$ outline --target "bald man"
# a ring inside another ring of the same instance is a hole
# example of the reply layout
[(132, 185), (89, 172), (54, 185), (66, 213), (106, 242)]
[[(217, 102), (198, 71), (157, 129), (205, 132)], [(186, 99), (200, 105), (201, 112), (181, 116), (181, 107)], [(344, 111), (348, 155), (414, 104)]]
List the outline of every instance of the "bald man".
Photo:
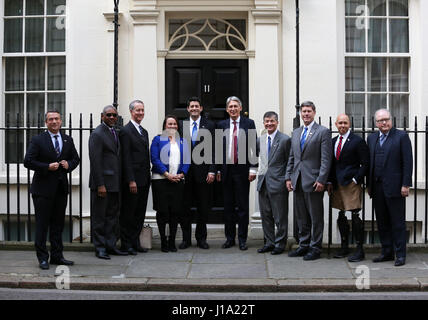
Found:
[(357, 262), (364, 259), (363, 241), (364, 233), (364, 226), (362, 221), (359, 216), (362, 200), (362, 185), (368, 170), (369, 162), (369, 150), (367, 145), (362, 138), (352, 133), (350, 129), (351, 123), (349, 117), (345, 114), (340, 114), (337, 118), (335, 124), (340, 134), (332, 139), (333, 151), (334, 155), (329, 177), (328, 193), (332, 201), (332, 207), (339, 210), (339, 215), (337, 221), (341, 238), (341, 248), (334, 258), (345, 258), (349, 253), (349, 246), (348, 248), (350, 228), (346, 215), (346, 211), (352, 211), (352, 229), (355, 236), (357, 247), (356, 252), (347, 259), (351, 262)]

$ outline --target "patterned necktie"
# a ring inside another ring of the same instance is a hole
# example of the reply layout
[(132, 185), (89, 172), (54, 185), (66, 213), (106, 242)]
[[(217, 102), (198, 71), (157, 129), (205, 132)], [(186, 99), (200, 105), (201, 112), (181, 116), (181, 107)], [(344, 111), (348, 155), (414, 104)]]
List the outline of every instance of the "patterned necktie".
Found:
[(342, 144), (343, 138), (343, 136), (340, 136), (339, 142), (337, 147), (336, 154), (336, 158), (338, 161), (340, 156)]
[(58, 135), (54, 135), (55, 141), (55, 150), (57, 154), (57, 157), (59, 157), (60, 153), (60, 147), (58, 139)]
[(139, 128), (138, 126), (140, 134), (143, 136), (143, 129), (141, 125), (139, 125)]
[(271, 148), (271, 138), (272, 137), (268, 136), (268, 159), (269, 159)]
[(234, 126), (233, 133), (233, 156), (234, 164), (237, 164), (238, 162), (238, 158), (237, 141), (237, 122), (235, 121), (233, 121)]
[(112, 128), (110, 129), (114, 137), (115, 142), (117, 143), (117, 136), (115, 131), (114, 128)]
[(308, 127), (305, 127), (304, 130), (303, 134), (300, 141), (301, 151), (303, 151), (303, 147), (306, 140), (307, 133)]
[(194, 147), (196, 143), (197, 133), (197, 124), (195, 120), (193, 124), (192, 135), (192, 146)]
[(380, 141), (379, 141), (381, 148), (383, 144), (384, 143), (387, 136), (384, 134), (383, 133), (380, 137)]

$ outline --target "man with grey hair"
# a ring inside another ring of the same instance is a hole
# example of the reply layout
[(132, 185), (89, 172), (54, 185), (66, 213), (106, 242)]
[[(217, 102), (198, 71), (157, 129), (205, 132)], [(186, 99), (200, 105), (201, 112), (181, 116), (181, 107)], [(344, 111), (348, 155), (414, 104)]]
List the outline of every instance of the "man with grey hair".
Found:
[(288, 253), (290, 257), (304, 256), (303, 260), (314, 260), (319, 259), (321, 254), (324, 222), (324, 212), (323, 201), (325, 186), (327, 182), (332, 159), (332, 142), (331, 133), (329, 129), (320, 125), (314, 121), (316, 110), (315, 105), (310, 101), (302, 102), (300, 112), (304, 125), (294, 130), (292, 134), (291, 150), (285, 178), (287, 187), (289, 191), (294, 191), (294, 204), (299, 232), (299, 247), (295, 250)]
[(142, 248), (139, 241), (139, 236), (143, 227), (145, 217), (151, 178), (150, 171), (149, 140), (148, 132), (141, 126), (145, 113), (144, 103), (139, 100), (135, 100), (130, 103), (129, 108), (131, 119), (120, 131), (120, 139), (122, 151), (122, 197), (120, 217), (120, 227), (121, 249), (131, 255), (136, 255), (137, 252), (147, 252), (147, 248)]
[(257, 189), (259, 193), (259, 202), (263, 231), (266, 242), (262, 248), (258, 249), (258, 253), (262, 253), (269, 252), (273, 255), (281, 254), (284, 250), (287, 241), (288, 221), (288, 197), (289, 193), (285, 184), (285, 176), (290, 150), (291, 140), (289, 136), (283, 133), (278, 130), (278, 116), (275, 112), (271, 111), (264, 114), (263, 121), (266, 133), (261, 136), (258, 144), (260, 149), (259, 156), (259, 163)]
[(110, 259), (109, 254), (118, 255), (128, 255), (128, 253), (120, 251), (116, 247), (117, 238), (116, 231), (118, 224), (120, 191), (121, 187), (121, 150), (120, 141), (117, 133), (114, 127), (118, 119), (118, 114), (116, 108), (110, 105), (103, 108), (102, 118), (102, 122), (91, 134), (89, 138), (89, 149), (90, 169), (89, 186), (91, 190), (91, 202), (92, 234), (95, 251), (96, 256), (101, 259)]
[[(240, 250), (248, 250), (247, 243), (249, 216), (249, 194), (250, 182), (255, 181), (257, 170), (257, 160), (252, 164), (250, 160), (249, 154), (256, 156), (256, 129), (254, 121), (248, 118), (241, 117), (242, 103), (238, 97), (232, 96), (226, 100), (226, 111), (229, 115), (229, 119), (223, 120), (218, 123), (217, 128), (223, 130), (224, 134), (222, 143), (223, 151), (223, 162), (218, 167), (217, 181), (222, 181), (223, 185), (224, 213), (226, 242), (221, 246), (224, 248), (229, 248), (235, 245), (236, 229), (236, 223), (238, 223), (238, 237)], [(255, 139), (253, 141), (248, 137), (252, 134)], [(238, 152), (238, 145), (241, 150)]]
[(367, 141), (370, 152), (370, 162), (368, 178), (368, 190), (369, 194), (373, 199), (382, 250), (380, 256), (374, 259), (373, 262), (395, 261), (395, 266), (401, 266), (405, 264), (406, 252), (405, 198), (409, 196), (409, 190), (412, 185), (413, 160), (411, 143), (407, 133), (397, 129), (392, 126), (392, 121), (390, 112), (385, 109), (378, 109), (375, 114), (376, 127), (380, 130), (368, 136)]

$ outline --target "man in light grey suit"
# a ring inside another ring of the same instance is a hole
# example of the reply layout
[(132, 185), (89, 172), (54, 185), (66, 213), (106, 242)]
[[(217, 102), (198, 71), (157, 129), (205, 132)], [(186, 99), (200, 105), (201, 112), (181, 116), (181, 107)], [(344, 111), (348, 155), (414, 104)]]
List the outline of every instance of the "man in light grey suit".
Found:
[[(269, 252), (273, 255), (281, 254), (284, 250), (287, 241), (288, 221), (288, 197), (289, 193), (284, 182), (285, 176), (290, 150), (291, 140), (289, 136), (277, 130), (278, 124), (278, 116), (273, 110), (265, 113), (263, 120), (264, 125), (267, 132), (260, 137), (259, 144), (260, 150), (257, 189), (259, 193), (259, 201), (262, 224), (264, 235), (266, 242), (264, 246), (257, 251), (260, 253)], [(277, 230), (275, 235), (275, 226), (276, 224)]]
[(325, 187), (328, 180), (329, 172), (332, 160), (332, 139), (330, 130), (318, 124), (314, 121), (316, 110), (315, 105), (310, 101), (306, 101), (301, 104), (301, 115), (304, 125), (294, 130), (292, 134), (291, 149), (285, 178), (287, 187), (289, 191), (294, 191), (294, 209), (296, 213), (297, 223), (299, 231), (299, 248), (289, 253), (290, 257), (304, 256), (303, 260), (315, 260), (320, 258), (322, 244), (324, 221), (323, 199)]

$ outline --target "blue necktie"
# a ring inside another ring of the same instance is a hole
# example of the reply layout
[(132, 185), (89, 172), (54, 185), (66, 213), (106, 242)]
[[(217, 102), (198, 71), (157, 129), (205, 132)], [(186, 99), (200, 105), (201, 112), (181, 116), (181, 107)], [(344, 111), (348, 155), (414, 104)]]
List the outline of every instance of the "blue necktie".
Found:
[(305, 126), (303, 134), (300, 141), (301, 151), (303, 151), (303, 147), (306, 140), (306, 137), (308, 128), (306, 127)]
[(383, 134), (380, 136), (380, 141), (379, 141), (381, 148), (387, 136)]
[(138, 126), (140, 134), (143, 135), (143, 129), (141, 125), (139, 125), (139, 128)]
[(60, 147), (58, 139), (58, 135), (54, 135), (55, 141), (55, 150), (57, 154), (57, 157), (61, 156), (60, 155)]
[(196, 142), (197, 134), (197, 124), (195, 120), (193, 124), (192, 135), (192, 146), (194, 146)]
[(271, 148), (271, 138), (272, 137), (268, 136), (268, 159), (269, 159)]

